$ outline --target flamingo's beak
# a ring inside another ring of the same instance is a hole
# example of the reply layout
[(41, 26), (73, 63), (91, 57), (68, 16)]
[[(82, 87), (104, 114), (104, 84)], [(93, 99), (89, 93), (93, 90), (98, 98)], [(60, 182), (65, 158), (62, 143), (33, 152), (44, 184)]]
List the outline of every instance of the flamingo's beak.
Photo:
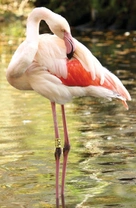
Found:
[(66, 32), (64, 34), (64, 40), (66, 47), (66, 51), (68, 59), (71, 59), (73, 56), (75, 49), (75, 45), (73, 41), (73, 39), (70, 33)]

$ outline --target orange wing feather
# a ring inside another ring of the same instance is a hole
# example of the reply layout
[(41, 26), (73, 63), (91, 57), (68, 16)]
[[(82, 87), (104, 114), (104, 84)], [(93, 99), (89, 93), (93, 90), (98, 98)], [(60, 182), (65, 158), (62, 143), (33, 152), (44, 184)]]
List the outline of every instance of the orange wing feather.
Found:
[[(95, 77), (97, 78), (94, 80), (92, 79), (91, 74), (90, 72), (85, 70), (79, 61), (80, 60), (74, 59), (70, 60), (68, 60), (67, 63), (68, 75), (66, 79), (62, 78), (63, 77), (59, 77), (63, 84), (64, 84), (68, 86), (77, 86), (86, 87), (90, 85), (95, 86), (100, 86), (100, 81), (99, 77)], [(109, 81), (105, 79), (105, 80), (102, 86), (106, 88), (111, 89), (111, 87), (112, 85), (110, 84), (111, 80)]]
[[(130, 99), (124, 90), (124, 88), (122, 84), (120, 85), (117, 84), (112, 77), (112, 72), (110, 76), (110, 73), (106, 74), (105, 72), (105, 78), (103, 84), (100, 83), (100, 77), (98, 76), (96, 76), (95, 80), (93, 80), (90, 72), (85, 70), (84, 68), (78, 59), (70, 59), (72, 60), (67, 60), (67, 67), (68, 73), (67, 78), (59, 77), (57, 77), (61, 80), (64, 85), (69, 86), (77, 86), (81, 87), (94, 86), (100, 86), (113, 91), (117, 93), (125, 98), (122, 102), (123, 102), (124, 106), (128, 109), (127, 102), (126, 104), (126, 99), (130, 100)], [(115, 76), (114, 74), (113, 76)]]

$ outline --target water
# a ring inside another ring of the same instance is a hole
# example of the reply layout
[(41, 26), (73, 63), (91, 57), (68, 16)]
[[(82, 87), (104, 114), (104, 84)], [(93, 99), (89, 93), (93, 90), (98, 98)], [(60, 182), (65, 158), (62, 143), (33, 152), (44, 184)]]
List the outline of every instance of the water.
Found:
[[(136, 53), (135, 49), (136, 43), (136, 33), (112, 32), (74, 32), (78, 39), (88, 46), (104, 65), (113, 71), (123, 82), (132, 96), (132, 100), (129, 104), (129, 111), (126, 111), (119, 101), (111, 101), (93, 98), (81, 98), (75, 99), (70, 103), (66, 104), (67, 121), (71, 143), (71, 151), (69, 157), (66, 181), (65, 199), (67, 208), (100, 208), (115, 207), (134, 208), (136, 203), (136, 119), (135, 115), (136, 89), (135, 79), (136, 57)], [(22, 92), (15, 89), (8, 84), (5, 77), (5, 73), (7, 66), (16, 47), (22, 41), (24, 34), (24, 29), (19, 21), (6, 26), (2, 24), (1, 31), (1, 43), (0, 47), (1, 55), (0, 60), (1, 64), (0, 77), (0, 101), (0, 165), (0, 207), (5, 208), (13, 208), (17, 207), (26, 208), (39, 208), (47, 207), (51, 208), (55, 207), (55, 173), (54, 150), (54, 134), (50, 103), (49, 101), (34, 92)], [(59, 125), (61, 137), (63, 140), (63, 133), (60, 107), (57, 106)]]

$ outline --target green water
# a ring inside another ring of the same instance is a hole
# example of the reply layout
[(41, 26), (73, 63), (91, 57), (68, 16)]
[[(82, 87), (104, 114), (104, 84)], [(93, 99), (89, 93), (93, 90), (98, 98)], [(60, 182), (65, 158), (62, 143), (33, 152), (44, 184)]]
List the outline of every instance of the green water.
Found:
[[(75, 99), (70, 103), (65, 106), (66, 110), (68, 127), (71, 144), (71, 150), (69, 156), (66, 180), (65, 198), (66, 208), (102, 208), (113, 207), (136, 208), (136, 118), (135, 114), (136, 92), (136, 86), (135, 81), (136, 75), (135, 71), (136, 65), (136, 34), (132, 31), (128, 36), (123, 32), (119, 33), (115, 32), (80, 32), (75, 33), (78, 39), (86, 44), (105, 66), (112, 70), (124, 83), (132, 96), (132, 100), (129, 104), (129, 111), (126, 111), (120, 102), (114, 101), (110, 101), (93, 98)], [(1, 55), (0, 60), (1, 64), (0, 73), (0, 169), (0, 207), (5, 208), (13, 208), (17, 207), (24, 208), (51, 208), (55, 207), (55, 172), (54, 149), (54, 133), (50, 102), (34, 92), (22, 92), (15, 89), (8, 84), (5, 77), (6, 69), (14, 51), (23, 38), (25, 32), (20, 21), (7, 26), (1, 24), (1, 38), (0, 51)], [(58, 118), (61, 137), (63, 142), (63, 131), (62, 127), (60, 106), (57, 106)]]

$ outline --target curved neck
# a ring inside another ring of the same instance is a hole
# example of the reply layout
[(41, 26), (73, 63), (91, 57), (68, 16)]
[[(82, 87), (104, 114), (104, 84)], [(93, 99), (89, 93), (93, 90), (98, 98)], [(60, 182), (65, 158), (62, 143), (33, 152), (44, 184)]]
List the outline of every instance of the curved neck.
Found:
[(34, 42), (38, 41), (39, 33), (39, 29), (40, 21), (42, 20), (46, 21), (46, 20), (52, 12), (49, 9), (41, 7), (42, 8), (35, 8), (30, 14), (27, 20), (27, 22), (26, 37), (27, 41), (34, 41)]

